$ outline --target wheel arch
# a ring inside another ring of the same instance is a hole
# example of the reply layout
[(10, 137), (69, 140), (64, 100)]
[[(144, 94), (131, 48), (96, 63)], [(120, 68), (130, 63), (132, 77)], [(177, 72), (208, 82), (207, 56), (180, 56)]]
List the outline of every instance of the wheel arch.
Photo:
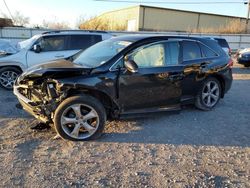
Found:
[(225, 81), (223, 77), (221, 75), (217, 74), (213, 74), (208, 77), (213, 78), (214, 78), (218, 80), (220, 82), (221, 88), (221, 98), (223, 98), (225, 93)]
[(112, 117), (116, 116), (115, 111), (119, 109), (119, 107), (117, 103), (112, 99), (112, 97), (105, 93), (101, 91), (94, 89), (86, 88), (88, 89), (76, 88), (71, 88), (73, 89), (69, 89), (67, 93), (67, 97), (69, 97), (77, 95), (86, 94), (84, 95), (89, 95), (97, 99), (101, 102), (105, 109), (108, 117), (110, 118), (114, 118)]
[(16, 65), (2, 65), (1, 67), (0, 65), (0, 69), (7, 68), (14, 68), (18, 69), (22, 74), (23, 70), (20, 66)]

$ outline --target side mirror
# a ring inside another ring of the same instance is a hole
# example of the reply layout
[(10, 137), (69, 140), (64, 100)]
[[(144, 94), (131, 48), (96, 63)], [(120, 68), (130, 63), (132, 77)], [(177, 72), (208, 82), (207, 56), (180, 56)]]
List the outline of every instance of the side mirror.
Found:
[(40, 53), (41, 52), (41, 48), (40, 45), (36, 44), (33, 46), (33, 51), (36, 53)]
[(138, 65), (134, 62), (136, 61), (130, 60), (126, 60), (124, 64), (127, 70), (133, 73), (139, 72), (138, 71)]

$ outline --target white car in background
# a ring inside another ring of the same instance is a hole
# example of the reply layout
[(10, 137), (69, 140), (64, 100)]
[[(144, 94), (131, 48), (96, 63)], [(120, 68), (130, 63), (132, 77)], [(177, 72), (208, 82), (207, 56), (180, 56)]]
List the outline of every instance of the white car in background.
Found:
[(63, 30), (61, 31), (54, 31), (46, 32), (42, 34), (36, 35), (29, 39), (15, 44), (9, 42), (4, 40), (0, 40), (0, 86), (6, 89), (12, 89), (15, 80), (23, 71), (32, 66), (46, 62), (55, 60), (59, 59), (68, 58), (89, 47), (100, 41), (108, 39), (112, 37), (112, 35), (103, 31), (99, 31)]

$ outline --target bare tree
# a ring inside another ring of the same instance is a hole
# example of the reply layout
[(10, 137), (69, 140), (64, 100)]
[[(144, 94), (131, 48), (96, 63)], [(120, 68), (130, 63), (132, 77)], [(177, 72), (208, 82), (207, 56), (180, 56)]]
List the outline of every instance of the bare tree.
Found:
[(81, 24), (85, 23), (88, 19), (87, 16), (81, 15), (77, 18), (75, 25), (76, 28), (80, 29)]
[(96, 30), (112, 30), (121, 31), (126, 29), (126, 25), (119, 24), (115, 23), (117, 24), (112, 23), (109, 19), (105, 18), (96, 17), (92, 17), (90, 18), (82, 21), (84, 21), (84, 22), (79, 24), (79, 29), (83, 29)]
[[(13, 20), (12, 20), (15, 26), (25, 26), (29, 24), (30, 18), (25, 16), (18, 11), (16, 11), (16, 13), (15, 11), (13, 15), (12, 13), (12, 16)], [(6, 14), (2, 13), (1, 16), (5, 18), (11, 18)]]
[(68, 24), (68, 23), (62, 21), (62, 22), (55, 21), (51, 21), (43, 20), (41, 27), (40, 25), (39, 27), (51, 29), (70, 29), (69, 25)]

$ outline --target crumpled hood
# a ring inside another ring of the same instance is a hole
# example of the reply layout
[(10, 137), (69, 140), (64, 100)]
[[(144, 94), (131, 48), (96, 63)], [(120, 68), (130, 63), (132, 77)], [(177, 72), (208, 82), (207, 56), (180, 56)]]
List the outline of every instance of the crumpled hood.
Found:
[(1, 39), (0, 40), (0, 57), (2, 56), (11, 55), (9, 54), (14, 54), (20, 51), (20, 47), (18, 43), (16, 42), (12, 42), (7, 40)]
[(29, 78), (29, 79), (42, 77), (47, 78), (45, 77), (53, 78), (68, 77), (85, 74), (90, 73), (91, 69), (87, 68), (84, 68), (83, 66), (76, 64), (73, 63), (73, 62), (62, 59), (61, 60), (51, 61), (51, 62), (38, 65), (32, 67), (28, 69), (21, 75), (19, 79), (22, 79)]

